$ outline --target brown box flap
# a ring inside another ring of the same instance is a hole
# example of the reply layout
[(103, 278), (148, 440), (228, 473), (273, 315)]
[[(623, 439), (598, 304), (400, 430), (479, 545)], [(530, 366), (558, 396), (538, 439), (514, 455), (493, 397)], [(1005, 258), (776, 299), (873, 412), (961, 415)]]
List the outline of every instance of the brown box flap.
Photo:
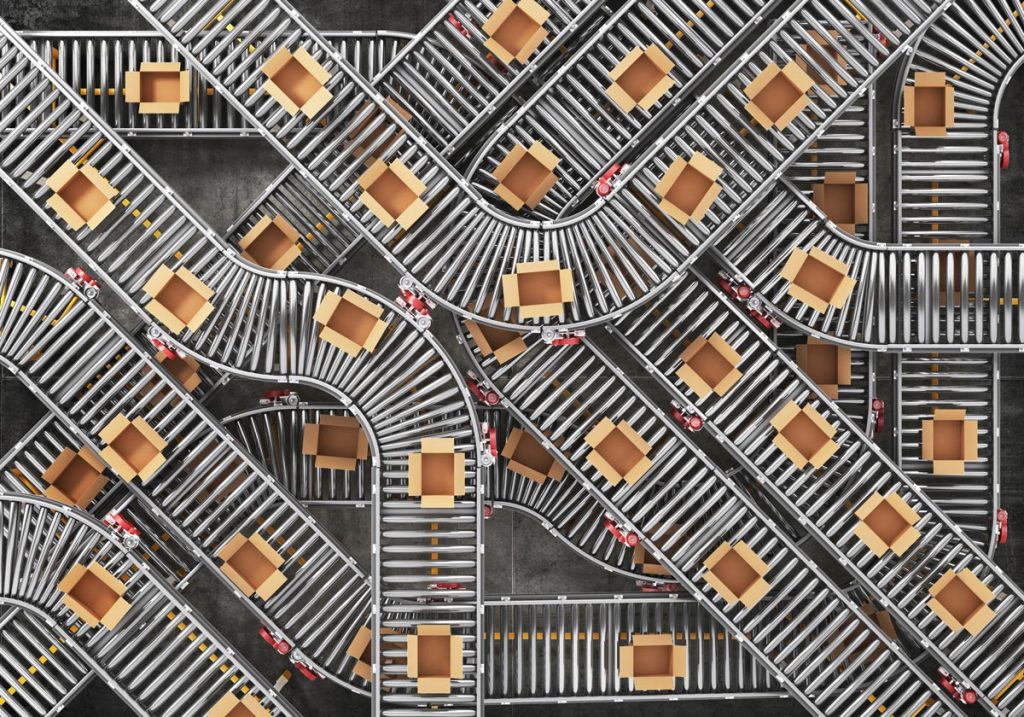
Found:
[(550, 477), (556, 482), (561, 480), (565, 473), (565, 468), (539, 441), (530, 434), (519, 428), (512, 428), (501, 453), (502, 457), (507, 459), (508, 469), (540, 484)]
[(813, 185), (813, 200), (829, 220), (848, 233), (855, 234), (856, 226), (868, 223), (869, 213), (868, 184), (864, 182), (858, 182), (855, 172), (825, 172), (824, 181)]
[(82, 447), (77, 453), (70, 448), (64, 448), (42, 475), (42, 480), (49, 485), (44, 491), (45, 496), (65, 504), (85, 508), (93, 501), (109, 480), (104, 474), (105, 466), (94, 452), (87, 447)]
[(586, 460), (597, 469), (613, 486), (624, 480), (630, 485), (634, 484), (652, 467), (652, 461), (647, 457), (652, 448), (624, 419), (615, 424), (606, 416), (584, 438), (585, 442), (593, 448), (586, 456)]
[(795, 401), (789, 401), (771, 420), (770, 425), (778, 431), (772, 442), (799, 468), (803, 468), (809, 463), (815, 468), (821, 468), (824, 464), (838, 449), (838, 445), (831, 439), (837, 431), (810, 403), (801, 408)]
[(928, 605), (950, 629), (956, 632), (964, 628), (972, 635), (977, 635), (995, 616), (995, 612), (987, 606), (994, 598), (994, 593), (977, 578), (971, 570), (965, 569), (955, 573), (951, 568), (935, 583), (929, 589), (929, 594), (933, 596)]
[(292, 117), (301, 110), (309, 119), (314, 116), (332, 99), (332, 93), (324, 87), (331, 75), (309, 53), (303, 46), (293, 53), (286, 47), (281, 47), (260, 69), (268, 78), (263, 85), (265, 89)]
[(503, 0), (482, 26), (482, 31), (489, 36), (484, 42), (484, 46), (506, 65), (516, 61), (525, 64), (549, 33), (542, 27), (551, 14), (534, 0)]
[(854, 513), (859, 520), (853, 531), (872, 551), (879, 558), (891, 549), (896, 555), (901, 555), (920, 537), (920, 533), (913, 527), (921, 518), (897, 493), (892, 492), (884, 497), (875, 491)]
[(334, 292), (327, 292), (315, 311), (314, 320), (322, 326), (319, 337), (344, 351), (352, 357), (357, 357), (362, 350), (373, 353), (389, 324), (379, 318), (383, 313), (383, 308), (348, 288), (342, 296)]
[(770, 588), (770, 584), (762, 577), (769, 571), (769, 566), (741, 540), (732, 546), (728, 541), (724, 541), (703, 563), (706, 570), (702, 576), (726, 601), (730, 605), (739, 602), (750, 608), (763, 598)]
[(556, 182), (558, 178), (554, 171), (561, 160), (539, 141), (534, 141), (529, 148), (517, 143), (493, 171), (492, 175), (498, 183), (494, 192), (515, 210), (520, 210), (524, 205), (534, 209)]
[(455, 452), (455, 443), (453, 438), (423, 438), (421, 442), (421, 452), (409, 454), (408, 495), (421, 498), (421, 508), (454, 508), (455, 497), (465, 495), (465, 453)]
[(144, 482), (148, 481), (165, 460), (162, 452), (168, 444), (142, 417), (138, 416), (129, 421), (123, 413), (114, 417), (99, 433), (100, 439), (108, 445), (100, 451), (100, 455), (122, 479), (130, 481), (137, 476)]
[(645, 50), (635, 46), (608, 74), (614, 82), (606, 88), (606, 93), (624, 112), (629, 113), (638, 106), (647, 111), (677, 84), (670, 74), (675, 65), (656, 44), (651, 44)]
[(216, 555), (225, 562), (219, 567), (246, 596), (257, 595), (264, 600), (268, 600), (288, 579), (278, 568), (284, 563), (284, 558), (264, 539), (255, 532), (249, 538), (237, 532)]
[(304, 428), (302, 450), (302, 454), (315, 456), (314, 464), (317, 469), (355, 470), (358, 460), (366, 460), (369, 456), (368, 441), (365, 433), (355, 417), (349, 416), (321, 415), (317, 424), (305, 423)]
[(823, 313), (831, 306), (840, 309), (845, 305), (857, 281), (847, 275), (848, 268), (846, 264), (826, 253), (817, 247), (812, 247), (809, 253), (794, 247), (779, 275), (790, 283), (786, 290), (790, 295), (806, 304), (816, 311)]
[(736, 367), (741, 360), (741, 356), (717, 332), (708, 338), (699, 337), (688, 345), (680, 357), (683, 362), (675, 375), (702, 399), (713, 392), (723, 396), (743, 375)]
[(104, 568), (95, 560), (87, 566), (76, 563), (58, 584), (56, 588), (64, 594), (63, 603), (88, 625), (94, 628), (101, 624), (108, 629), (114, 629), (131, 607), (123, 597), (126, 589), (124, 583)]
[(300, 234), (280, 213), (272, 217), (265, 215), (242, 237), (239, 243), (244, 258), (262, 267), (274, 270), (284, 270), (300, 255), (302, 246), (299, 242)]
[(473, 340), (481, 351), (481, 355), (485, 357), (493, 354), (499, 364), (503, 364), (525, 351), (527, 347), (521, 333), (468, 320), (464, 320), (464, 324)]
[(688, 161), (677, 156), (655, 188), (655, 192), (662, 198), (658, 207), (675, 220), (685, 224), (691, 219), (701, 221), (722, 190), (717, 181), (723, 169), (700, 152), (695, 152)]
[(145, 306), (146, 310), (176, 334), (186, 329), (195, 332), (213, 312), (214, 306), (209, 300), (215, 293), (188, 269), (182, 266), (173, 272), (167, 265), (161, 265), (150, 278), (143, 287), (143, 291), (152, 298)]
[(559, 269), (559, 262), (554, 260), (516, 263), (515, 273), (502, 275), (502, 284), (505, 306), (518, 308), (520, 318), (535, 318), (551, 316), (563, 317), (565, 304), (574, 301), (573, 275), (571, 269)]
[(398, 159), (389, 164), (377, 159), (357, 180), (362, 191), (358, 198), (387, 228), (396, 222), (406, 231), (427, 211), (428, 205), (420, 198), (428, 187), (417, 177)]
[(942, 137), (946, 136), (948, 128), (954, 126), (954, 88), (946, 83), (946, 75), (942, 72), (915, 72), (914, 86), (905, 86), (903, 91), (904, 107), (904, 126), (913, 126), (916, 135)]
[(806, 343), (797, 346), (795, 350), (797, 364), (818, 386), (827, 395), (833, 399), (839, 398), (839, 386), (851, 385), (852, 381), (851, 350), (810, 336)]
[(422, 625), (417, 625), (417, 633), (407, 637), (407, 676), (417, 678), (417, 691), (421, 694), (447, 694), (451, 692), (451, 679), (463, 679), (463, 639), (459, 636), (452, 636), (450, 625)]
[(233, 693), (228, 693), (221, 698), (208, 713), (208, 717), (272, 717), (271, 713), (261, 705), (258, 698), (252, 694), (247, 694), (240, 698), (236, 697)]
[(199, 374), (200, 366), (195, 359), (187, 355), (179, 355), (174, 358), (169, 358), (160, 350), (155, 356), (157, 362), (162, 364), (167, 371), (189, 392), (193, 392), (201, 383), (201, 378)]
[(52, 209), (75, 231), (86, 225), (91, 229), (95, 229), (113, 210), (114, 206), (110, 200), (119, 193), (94, 167), (88, 164), (77, 166), (69, 160), (46, 180), (46, 186), (55, 192), (47, 200), (46, 204)]
[(671, 690), (675, 688), (675, 679), (686, 677), (686, 646), (675, 644), (673, 634), (634, 634), (631, 645), (619, 646), (619, 677), (633, 680), (635, 691), (660, 690)]
[(806, 93), (814, 84), (813, 80), (792, 60), (782, 69), (773, 61), (744, 89), (744, 93), (751, 101), (744, 107), (763, 128), (770, 129), (774, 126), (781, 131), (787, 127), (809, 103)]

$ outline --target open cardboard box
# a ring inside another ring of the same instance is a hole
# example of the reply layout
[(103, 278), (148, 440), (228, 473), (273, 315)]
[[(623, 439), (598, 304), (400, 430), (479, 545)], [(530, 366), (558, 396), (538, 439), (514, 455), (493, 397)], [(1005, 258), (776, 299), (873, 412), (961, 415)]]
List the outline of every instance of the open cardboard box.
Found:
[(278, 568), (283, 564), (284, 558), (264, 539), (255, 532), (249, 538), (237, 532), (216, 555), (225, 562), (219, 567), (247, 598), (254, 594), (267, 601), (288, 579)]
[[(826, 77), (840, 86), (845, 86), (846, 82), (839, 71), (831, 66), (836, 65), (844, 70), (848, 68), (848, 63), (837, 48), (816, 30), (809, 30), (814, 44), (801, 44), (800, 46), (810, 57), (813, 65), (801, 56), (797, 56), (795, 60), (799, 67), (804, 70), (815, 84), (815, 88), (830, 96), (835, 96), (835, 92), (827, 82)], [(837, 30), (832, 30), (828, 33), (834, 41), (840, 37)]]
[(272, 717), (272, 713), (261, 705), (258, 698), (252, 694), (247, 694), (240, 698), (231, 693), (227, 693), (207, 712), (207, 717)]
[(905, 86), (903, 90), (904, 112), (903, 126), (912, 126), (916, 136), (945, 137), (948, 129), (954, 125), (954, 88), (946, 83), (946, 75), (942, 72), (914, 72), (914, 86)]
[(423, 438), (421, 442), (421, 452), (409, 454), (408, 496), (421, 497), (421, 508), (453, 508), (456, 496), (465, 496), (465, 454), (455, 451), (454, 438)]
[[(372, 630), (367, 626), (361, 626), (355, 636), (346, 649), (346, 654), (352, 657), (355, 661), (353, 669), (356, 675), (368, 682), (372, 682)], [(398, 634), (395, 630), (385, 627), (381, 627), (381, 635)], [(392, 659), (383, 659), (384, 663), (388, 664), (397, 661)]]
[(929, 594), (933, 596), (928, 605), (950, 629), (956, 632), (964, 628), (973, 636), (978, 634), (995, 616), (995, 612), (988, 605), (994, 598), (994, 593), (968, 569), (963, 569), (958, 572), (950, 569), (935, 583), (929, 589)]
[(502, 328), (480, 323), (470, 320), (465, 320), (464, 323), (471, 337), (481, 351), (481, 355), (485, 357), (493, 354), (499, 364), (503, 364), (525, 351), (527, 347), (521, 333)]
[(795, 351), (797, 364), (829, 398), (836, 399), (839, 395), (839, 386), (852, 385), (851, 350), (809, 336), (806, 343), (798, 345)]
[(922, 459), (933, 461), (933, 475), (963, 475), (966, 471), (966, 461), (978, 460), (978, 421), (968, 420), (964, 409), (937, 409), (933, 409), (933, 418), (922, 421)]
[[(643, 543), (639, 543), (633, 548), (632, 557), (632, 564), (640, 566), (642, 572), (647, 575), (670, 576), (669, 570), (663, 565), (644, 547)], [(686, 534), (681, 525), (669, 525), (662, 533), (660, 537), (652, 539), (655, 546), (666, 555), (671, 556), (686, 538)], [(652, 535), (662, 529), (662, 525), (656, 525), (651, 532)]]
[(899, 557), (919, 539), (920, 533), (913, 526), (920, 520), (920, 516), (896, 493), (892, 492), (884, 497), (876, 491), (854, 512), (858, 520), (853, 532), (877, 557), (881, 557), (889, 550)]
[(778, 431), (772, 442), (799, 468), (804, 468), (808, 463), (818, 470), (838, 449), (838, 445), (831, 440), (836, 430), (818, 411), (809, 404), (801, 407), (794, 401), (789, 401), (771, 420), (770, 425)]
[(677, 84), (670, 74), (675, 65), (656, 44), (651, 44), (645, 50), (635, 46), (608, 74), (614, 82), (606, 88), (607, 95), (626, 113), (630, 112), (638, 106), (647, 111)]
[(356, 418), (351, 416), (321, 415), (317, 424), (304, 423), (302, 454), (315, 456), (314, 466), (319, 469), (345, 470), (350, 471), (355, 469), (358, 460), (366, 460), (369, 454), (367, 437)]
[(525, 205), (533, 210), (557, 181), (557, 175), (553, 172), (561, 160), (539, 141), (534, 141), (529, 148), (517, 143), (493, 171), (492, 175), (498, 183), (494, 192), (515, 210), (520, 210)]
[(188, 70), (182, 70), (180, 62), (141, 62), (138, 71), (128, 71), (125, 75), (125, 101), (130, 104), (139, 104), (139, 112), (143, 114), (177, 114), (182, 103), (187, 103), (190, 98), (190, 74)]
[(831, 306), (838, 309), (843, 309), (857, 281), (847, 275), (848, 266), (817, 247), (812, 247), (809, 253), (795, 247), (779, 275), (790, 283), (787, 289), (789, 295), (808, 305), (815, 311), (823, 313)]
[(105, 466), (94, 452), (85, 446), (76, 452), (69, 448), (64, 448), (43, 474), (41, 479), (49, 485), (44, 491), (45, 496), (62, 503), (85, 509), (95, 498), (107, 483), (108, 479), (104, 474)]
[(574, 300), (573, 274), (571, 269), (560, 269), (558, 260), (550, 260), (521, 263), (517, 263), (513, 274), (502, 275), (502, 285), (505, 305), (518, 308), (520, 318), (562, 317), (564, 313), (564, 304)]
[(530, 434), (519, 428), (512, 428), (501, 453), (502, 457), (506, 458), (508, 462), (508, 469), (542, 485), (548, 477), (557, 482), (561, 480), (565, 473), (565, 468), (539, 441)]
[(328, 291), (314, 313), (314, 320), (322, 326), (318, 337), (345, 351), (349, 356), (356, 357), (363, 350), (373, 353), (389, 324), (379, 318), (383, 313), (383, 308), (348, 288), (343, 295)]
[(463, 639), (459, 636), (452, 636), (451, 625), (433, 625), (419, 624), (415, 635), (409, 635), (407, 639), (408, 660), (407, 665), (407, 677), (417, 678), (417, 692), (421, 694), (451, 694), (451, 679), (463, 679)]
[(242, 257), (260, 266), (274, 270), (284, 270), (300, 255), (302, 246), (299, 242), (300, 234), (282, 215), (278, 214), (273, 217), (263, 216), (239, 241)]
[(764, 578), (770, 568), (743, 540), (731, 545), (725, 540), (704, 562), (705, 571), (703, 577), (726, 601), (729, 606), (741, 601), (746, 608), (751, 608), (765, 596), (770, 589), (770, 585)]
[[(360, 114), (367, 112), (367, 117), (356, 126), (348, 135), (348, 139), (352, 146), (352, 153), (356, 156), (366, 155), (365, 164), (369, 166), (387, 151), (388, 147), (405, 134), (400, 126), (393, 122), (379, 106), (371, 100), (367, 100), (359, 110)], [(383, 99), (406, 123), (412, 120), (412, 114), (393, 97), (389, 96)], [(382, 146), (376, 146), (386, 135), (387, 139)]]
[(630, 645), (619, 645), (619, 677), (633, 679), (634, 689), (638, 691), (659, 690), (674, 690), (676, 678), (685, 678), (687, 667), (685, 646), (675, 644), (673, 634), (634, 634)]
[(652, 467), (652, 462), (647, 456), (653, 449), (631, 426), (626, 420), (620, 420), (616, 425), (609, 417), (605, 417), (583, 438), (592, 449), (585, 458), (604, 477), (614, 486), (623, 481), (630, 485), (634, 484)]
[(489, 36), (483, 45), (500, 60), (507, 65), (515, 61), (525, 64), (547, 36), (548, 32), (543, 26), (551, 14), (534, 0), (503, 0), (481, 27), (482, 31)]
[(144, 482), (148, 481), (159, 467), (166, 461), (162, 453), (167, 443), (140, 415), (129, 421), (123, 413), (114, 417), (99, 433), (100, 439), (108, 445), (100, 451), (100, 455), (121, 478), (130, 481), (137, 476)]
[(677, 377), (702, 399), (713, 392), (720, 396), (725, 394), (741, 377), (742, 373), (736, 368), (741, 360), (741, 356), (716, 332), (709, 338), (699, 337), (688, 345), (681, 355), (682, 365), (676, 372)]
[(791, 61), (782, 69), (773, 61), (744, 89), (744, 93), (751, 101), (744, 107), (764, 129), (777, 128), (782, 131), (792, 122), (809, 103), (807, 92), (814, 86), (814, 82), (795, 61)]
[(145, 306), (146, 310), (176, 334), (186, 329), (196, 331), (214, 310), (214, 306), (209, 300), (215, 292), (184, 266), (174, 271), (162, 264), (143, 287), (143, 291), (152, 298)]
[(78, 166), (73, 161), (67, 161), (46, 180), (46, 186), (55, 193), (46, 200), (46, 205), (52, 209), (75, 231), (86, 225), (91, 229), (95, 229), (114, 209), (114, 205), (110, 200), (119, 193), (92, 165), (86, 164)]
[(108, 629), (114, 629), (124, 617), (132, 605), (123, 597), (126, 590), (124, 583), (104, 568), (98, 562), (94, 561), (87, 566), (76, 563), (58, 584), (57, 589), (64, 594), (63, 603), (69, 608), (84, 622), (92, 628), (102, 625)]
[(855, 235), (857, 225), (867, 224), (869, 220), (868, 187), (867, 182), (857, 182), (856, 172), (838, 172), (830, 171), (825, 173), (823, 182), (816, 183), (813, 187), (813, 201), (822, 210), (826, 217), (844, 231)]
[(332, 98), (332, 94), (325, 86), (331, 75), (312, 56), (305, 48), (301, 46), (294, 54), (286, 47), (282, 47), (262, 65), (261, 70), (268, 78), (264, 85), (266, 90), (292, 117), (300, 110), (310, 119), (324, 108)]
[(721, 185), (716, 183), (723, 169), (701, 153), (696, 151), (688, 161), (677, 156), (655, 188), (655, 192), (662, 198), (658, 205), (660, 209), (675, 220), (685, 224), (691, 219), (701, 221), (721, 191)]
[(200, 366), (195, 359), (187, 355), (179, 355), (174, 358), (168, 358), (166, 354), (161, 351), (156, 354), (156, 359), (187, 391), (192, 392), (201, 384), (201, 378), (199, 374)]
[(362, 191), (358, 199), (387, 227), (397, 222), (404, 229), (408, 229), (427, 211), (428, 206), (421, 198), (427, 187), (398, 159), (389, 164), (377, 159), (357, 180)]

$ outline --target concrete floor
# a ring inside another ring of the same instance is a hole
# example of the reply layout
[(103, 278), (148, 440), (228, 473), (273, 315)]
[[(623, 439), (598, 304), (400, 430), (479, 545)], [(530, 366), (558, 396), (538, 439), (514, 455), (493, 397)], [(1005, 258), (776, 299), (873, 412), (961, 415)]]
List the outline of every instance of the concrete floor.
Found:
[[(217, 229), (224, 229), (285, 164), (273, 150), (258, 140), (194, 140), (180, 142), (150, 140), (133, 142), (142, 155)], [(485, 586), (488, 594), (628, 591), (631, 583), (580, 558), (530, 518), (501, 509), (486, 525), (487, 558)], [(127, 3), (102, 0), (0, 0), (0, 15), (16, 28), (36, 30), (93, 29), (147, 29)], [(386, 29), (416, 31), (442, 6), (441, 0), (348, 0), (344, 2), (292, 0), (316, 26), (325, 29)], [(698, 702), (633, 705), (576, 705), (488, 709), (488, 714), (511, 717), (596, 715), (612, 717), (643, 713), (652, 717), (684, 713), (729, 716), (789, 715), (801, 712), (788, 700), (740, 700), (733, 702)], [(257, 637), (258, 626), (247, 611), (238, 609), (219, 581), (201, 574), (187, 590), (187, 595), (271, 681), (289, 666)], [(1007, 354), (1004, 358), (1001, 389), (1004, 439), (1001, 446), (1003, 467), (1002, 504), (1014, 516), (1024, 515), (1024, 490), (1014, 469), (1024, 461), (1024, 443), (1014, 439), (1014, 428), (1024, 417), (1024, 356)], [(60, 269), (76, 263), (71, 252), (4, 185), (0, 191), (0, 246), (33, 255)], [(284, 693), (304, 715), (369, 715), (368, 701), (323, 681), (311, 685), (298, 676)], [(45, 411), (14, 377), (0, 374), (0, 452), (6, 451)], [(366, 511), (320, 508), (313, 513), (362, 561), (368, 565), (368, 515)], [(388, 294), (394, 294), (397, 278), (369, 248), (363, 248), (339, 273)], [(108, 688), (96, 682), (68, 707), (67, 715), (114, 717), (132, 714)], [(232, 382), (211, 407), (220, 416), (252, 405), (261, 389), (250, 382)], [(1024, 541), (1011, 530), (1010, 542), (999, 549), (996, 560), (1019, 581), (1024, 580)], [(887, 158), (892, 79), (879, 85), (879, 159)], [(1024, 203), (1003, 201), (1003, 234), (1007, 241), (1014, 241), (1024, 218)], [(1024, 171), (1020, 162), (1003, 176), (1004, 197), (1015, 197), (1024, 186)], [(886, 166), (879, 165), (876, 195), (884, 208), (891, 194)], [(439, 316), (434, 323), (438, 336), (452, 346), (456, 360), (463, 360), (452, 340), (451, 322)], [(114, 315), (133, 327), (131, 312), (104, 291), (103, 300)], [(892, 385), (886, 357), (879, 357), (880, 394), (889, 396)], [(1024, 94), (1024, 77), (1015, 78), (1003, 103), (1009, 108)], [(1020, 115), (1004, 112), (1014, 142), (1023, 138)], [(889, 213), (881, 211), (877, 237), (883, 241), (891, 229)], [(881, 437), (883, 447), (892, 444), (889, 436)], [(635, 378), (649, 386), (645, 376)]]

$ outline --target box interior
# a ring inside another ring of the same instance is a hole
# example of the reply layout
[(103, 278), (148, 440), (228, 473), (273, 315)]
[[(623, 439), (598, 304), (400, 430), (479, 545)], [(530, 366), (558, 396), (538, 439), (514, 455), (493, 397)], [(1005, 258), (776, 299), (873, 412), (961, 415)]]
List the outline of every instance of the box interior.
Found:
[(946, 91), (944, 87), (927, 87), (915, 86), (914, 91), (914, 125), (924, 127), (945, 127), (945, 95)]
[(735, 596), (742, 596), (760, 577), (757, 571), (734, 549), (730, 549), (710, 570)]
[(301, 107), (323, 86), (306, 68), (298, 59), (292, 57), (270, 78), (294, 104)]
[(707, 343), (685, 362), (705, 383), (712, 387), (716, 386), (735, 368), (712, 344)]
[(635, 446), (619, 428), (615, 427), (596, 447), (597, 451), (606, 462), (620, 475), (627, 475), (644, 456), (643, 452)]
[(338, 426), (326, 424), (319, 424), (317, 443), (317, 452), (322, 455), (344, 458), (358, 459), (358, 441), (361, 430), (356, 426)]
[(502, 184), (517, 197), (524, 202), (528, 200), (552, 172), (530, 152), (525, 152), (501, 180)]
[(891, 546), (910, 525), (902, 515), (894, 509), (888, 501), (884, 500), (863, 520), (870, 529), (884, 542)]
[(161, 364), (175, 379), (184, 384), (190, 377), (196, 373), (195, 369), (187, 362), (180, 357), (176, 356), (177, 357), (165, 359)]
[(398, 217), (415, 202), (418, 197), (414, 191), (390, 168), (386, 168), (366, 189), (372, 198), (392, 217)]
[(371, 333), (376, 324), (378, 319), (367, 311), (343, 298), (338, 304), (327, 324), (327, 326), (357, 344), (363, 345)]
[(960, 461), (965, 459), (964, 442), (964, 423), (959, 420), (935, 420), (933, 427), (933, 460), (943, 460)]
[(810, 460), (830, 439), (813, 420), (801, 410), (789, 422), (781, 432), (782, 436), (802, 455)]
[(140, 73), (140, 97), (142, 102), (167, 102), (178, 103), (180, 99), (181, 76), (179, 71), (145, 71)]
[(856, 217), (855, 184), (849, 184), (825, 183), (822, 188), (823, 194), (823, 210), (828, 218), (837, 224), (856, 224)]
[(634, 677), (649, 677), (674, 676), (672, 661), (673, 653), (673, 645), (633, 645), (633, 671)]
[(417, 637), (418, 644), (417, 661), (418, 678), (426, 678), (449, 677), (451, 673), (451, 637), (447, 635), (421, 635)]
[(816, 344), (807, 344), (806, 348), (807, 356), (807, 364), (805, 371), (814, 382), (820, 385), (835, 385), (839, 384), (838, 361), (838, 347), (834, 345)]
[(665, 199), (686, 213), (692, 214), (715, 182), (707, 177), (689, 163), (679, 175), (666, 194)]
[(107, 198), (86, 175), (78, 170), (68, 182), (56, 192), (80, 217), (87, 219), (94, 215), (108, 202)]
[[(510, 343), (520, 337), (519, 333), (510, 330), (492, 326), (482, 323), (476, 323), (478, 329), (493, 351)], [(526, 275), (518, 275), (521, 277)]]
[(455, 491), (455, 456), (450, 453), (423, 453), (421, 460), (421, 472), (422, 494), (426, 496), (437, 495), (452, 495)]
[(92, 487), (98, 478), (106, 481), (89, 463), (76, 454), (52, 484), (55, 487), (75, 502), (79, 501)]
[(938, 594), (936, 598), (959, 623), (965, 624), (979, 608), (983, 607), (983, 602), (958, 576), (954, 576), (950, 581)]
[(513, 453), (511, 459), (542, 474), (548, 474), (555, 461), (549, 452), (531, 435), (523, 431)]
[(289, 249), (294, 245), (293, 240), (281, 230), (277, 223), (271, 222), (249, 245), (245, 250), (256, 262), (263, 266), (271, 266)]
[(133, 424), (128, 424), (110, 444), (114, 451), (136, 472), (140, 471), (160, 452)]
[(656, 87), (667, 74), (645, 54), (641, 54), (615, 81), (634, 102), (639, 102)]
[(245, 705), (239, 701), (227, 714), (226, 717), (255, 717), (254, 713)]
[(558, 269), (545, 271), (529, 272), (516, 274), (519, 291), (520, 305), (525, 306), (559, 303), (563, 302), (560, 273)]
[(91, 571), (86, 571), (68, 594), (84, 606), (94, 615), (101, 618), (110, 610), (120, 597), (118, 593), (106, 584)]
[(842, 273), (811, 256), (807, 256), (795, 278), (794, 283), (811, 294), (827, 302), (831, 299), (840, 286), (844, 277)]
[(517, 6), (509, 14), (493, 34), (492, 38), (512, 55), (517, 55), (532, 37), (542, 26), (525, 12)]
[(186, 324), (199, 312), (206, 303), (206, 299), (183, 279), (174, 274), (159, 291), (155, 299), (181, 321)]
[(803, 94), (781, 71), (771, 80), (765, 86), (754, 98), (754, 102), (771, 121), (775, 122), (784, 115)]
[(261, 585), (275, 572), (276, 568), (259, 549), (249, 541), (245, 541), (239, 548), (226, 562), (251, 585), (257, 587)]

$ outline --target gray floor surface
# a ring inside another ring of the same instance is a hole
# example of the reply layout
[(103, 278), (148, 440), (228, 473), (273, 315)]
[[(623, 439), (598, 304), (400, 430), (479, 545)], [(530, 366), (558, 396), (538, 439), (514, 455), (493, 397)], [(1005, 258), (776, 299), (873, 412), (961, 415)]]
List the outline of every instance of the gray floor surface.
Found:
[[(215, 228), (224, 229), (285, 164), (271, 148), (257, 140), (133, 141), (139, 151)], [(532, 519), (501, 509), (486, 525), (486, 588), (488, 594), (628, 591), (630, 583), (579, 558)], [(145, 24), (124, 0), (0, 0), (0, 15), (17, 29), (42, 30), (95, 29), (99, 30), (146, 29)], [(442, 5), (441, 0), (421, 1), (402, 0), (292, 1), (318, 27), (326, 30), (363, 29), (419, 30)], [(632, 705), (576, 705), (488, 709), (488, 714), (516, 717), (590, 715), (609, 717), (643, 714), (653, 717), (684, 714), (757, 717), (801, 713), (789, 700), (740, 700)], [(258, 626), (213, 577), (202, 575), (187, 589), (187, 596), (273, 681), (288, 664), (266, 647), (257, 635)], [(1016, 424), (1024, 419), (1024, 357), (1010, 354), (1002, 362), (1002, 505), (1014, 516), (1024, 515), (1024, 492), (1015, 469), (1024, 462), (1024, 442), (1017, 437)], [(4, 184), (0, 198), (0, 247), (33, 255), (60, 269), (76, 263), (71, 253)], [(368, 701), (326, 682), (307, 683), (299, 677), (286, 687), (285, 694), (305, 715), (369, 715)], [(0, 375), (0, 453), (6, 451), (45, 411), (13, 376)], [(360, 559), (368, 562), (368, 515), (365, 510), (320, 508), (313, 512)], [(95, 681), (67, 710), (67, 715), (116, 717), (132, 714), (109, 689)], [(365, 247), (340, 273), (389, 294), (395, 293), (396, 276)], [(252, 405), (262, 390), (261, 385), (234, 381), (213, 403), (212, 409), (221, 416)], [(1024, 541), (1011, 529), (1010, 542), (997, 551), (997, 561), (1019, 581), (1024, 580)], [(879, 84), (879, 158), (889, 157), (891, 77)], [(1002, 213), (1005, 241), (1018, 241), (1024, 203), (1004, 200)], [(1003, 174), (1003, 197), (1016, 197), (1024, 186), (1024, 171), (1020, 163)], [(1024, 141), (1020, 112), (1003, 111), (1013, 141)], [(1024, 77), (1015, 77), (1003, 103), (1011, 109), (1024, 94)], [(879, 360), (880, 393), (887, 397), (892, 389), (888, 358)], [(885, 206), (891, 193), (886, 168), (879, 164), (877, 195)], [(103, 298), (111, 312), (132, 327), (135, 323), (127, 309), (115, 303), (108, 291)], [(452, 340), (451, 322), (439, 317), (434, 324), (442, 340)], [(878, 226), (879, 240), (889, 234), (890, 216), (882, 210)], [(891, 437), (881, 437), (882, 446), (891, 445)], [(459, 349), (449, 342), (458, 361)]]

